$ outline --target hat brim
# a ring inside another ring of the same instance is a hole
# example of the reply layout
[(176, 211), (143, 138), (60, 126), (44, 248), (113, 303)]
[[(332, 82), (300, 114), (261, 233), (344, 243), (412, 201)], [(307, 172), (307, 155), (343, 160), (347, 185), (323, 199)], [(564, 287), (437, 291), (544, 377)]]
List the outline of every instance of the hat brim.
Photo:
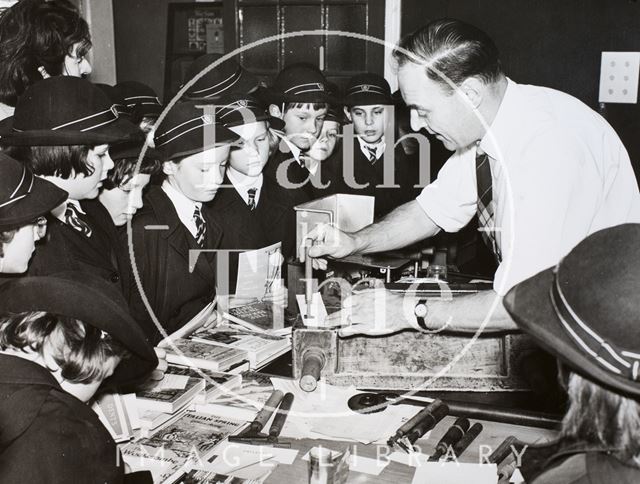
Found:
[(640, 385), (606, 370), (591, 357), (579, 348), (566, 332), (551, 303), (550, 289), (554, 281), (553, 268), (550, 268), (518, 284), (505, 295), (503, 302), (506, 309), (519, 327), (530, 336), (543, 348), (571, 367), (573, 371), (618, 393), (629, 395), (635, 398), (640, 397)]
[[(138, 145), (124, 148), (118, 148), (115, 145), (109, 152), (110, 156), (113, 160), (117, 160), (129, 158), (139, 158), (140, 154), (142, 150), (142, 146), (136, 146)], [(144, 157), (146, 159), (151, 159), (164, 160), (163, 155), (157, 150), (151, 147), (147, 147)]]
[(268, 87), (263, 90), (261, 94), (263, 101), (269, 104), (292, 103), (311, 103), (342, 104), (342, 100), (327, 93), (322, 94), (314, 93), (305, 93), (294, 95), (277, 90)]
[(260, 80), (250, 72), (243, 69), (237, 81), (229, 86), (213, 94), (207, 95), (206, 92), (198, 92), (205, 90), (208, 86), (196, 83), (183, 95), (183, 98), (190, 101), (209, 101), (219, 99), (220, 97), (235, 93), (239, 93), (245, 95), (253, 93), (260, 87)]
[(162, 112), (164, 108), (160, 105), (154, 104), (150, 104), (148, 105), (138, 105), (132, 110), (131, 116), (134, 121), (139, 123), (144, 117), (152, 117), (157, 118)]
[(42, 311), (77, 319), (108, 333), (128, 350), (132, 356), (122, 361), (108, 380), (110, 384), (127, 384), (138, 381), (152, 371), (159, 364), (154, 350), (147, 341), (140, 327), (130, 315), (124, 298), (119, 305), (118, 298), (106, 296), (105, 291), (117, 291), (111, 287), (105, 288), (105, 283), (97, 277), (79, 273), (67, 272), (48, 276), (26, 277), (2, 285), (2, 298), (0, 298), (0, 313), (17, 313), (31, 311)]
[(55, 185), (38, 177), (34, 177), (34, 182), (30, 193), (25, 197), (14, 204), (11, 208), (11, 218), (0, 218), (0, 231), (12, 230), (20, 227), (32, 222), (37, 218), (47, 214), (52, 210), (63, 203), (68, 197), (67, 192), (59, 188)]
[(366, 93), (356, 94), (343, 98), (342, 103), (348, 107), (359, 106), (382, 105), (387, 105), (391, 106), (397, 104), (391, 96), (386, 96), (378, 94)]
[(13, 131), (13, 123), (6, 123), (4, 132), (0, 133), (0, 145), (13, 146), (34, 146), (95, 145), (107, 144), (144, 137), (144, 135), (138, 127), (127, 119), (119, 118), (111, 123), (90, 131), (56, 130), (37, 130)]

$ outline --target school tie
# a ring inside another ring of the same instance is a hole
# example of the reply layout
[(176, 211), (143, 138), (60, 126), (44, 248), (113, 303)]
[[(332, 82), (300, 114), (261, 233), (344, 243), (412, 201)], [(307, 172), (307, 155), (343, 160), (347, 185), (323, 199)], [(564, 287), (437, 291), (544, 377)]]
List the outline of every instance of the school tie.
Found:
[(495, 231), (495, 203), (492, 198), (492, 182), (491, 169), (488, 154), (477, 151), (476, 158), (476, 167), (477, 189), (478, 196), (477, 201), (477, 211), (479, 223), (479, 227), (483, 240), (493, 252), (499, 264), (502, 260), (502, 256), (496, 240)]
[(201, 212), (200, 206), (196, 206), (193, 216), (195, 223), (197, 231), (196, 232), (196, 240), (199, 246), (203, 248), (206, 236), (206, 224)]
[(368, 145), (364, 145), (367, 150), (369, 154), (368, 155), (369, 160), (373, 165), (377, 160), (377, 148)]
[(257, 188), (253, 187), (248, 190), (248, 203), (247, 203), (250, 209), (250, 210), (254, 210), (256, 206), (255, 195), (256, 197)]
[(80, 218), (78, 210), (76, 206), (71, 203), (67, 203), (65, 214), (65, 223), (74, 229), (82, 234), (87, 237), (91, 237), (92, 231), (91, 227), (84, 221)]

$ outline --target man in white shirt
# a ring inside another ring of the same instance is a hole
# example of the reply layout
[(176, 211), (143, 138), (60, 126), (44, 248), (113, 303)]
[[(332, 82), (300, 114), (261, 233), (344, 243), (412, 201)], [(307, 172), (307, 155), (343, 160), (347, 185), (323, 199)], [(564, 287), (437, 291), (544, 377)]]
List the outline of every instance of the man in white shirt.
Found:
[[(398, 77), (401, 93), (411, 112), (411, 123), (414, 130), (425, 128), (454, 153), (431, 184), (416, 199), (400, 207), (379, 222), (352, 235), (322, 226), (314, 235), (316, 245), (309, 251), (312, 258), (327, 255), (339, 258), (354, 253), (376, 252), (400, 248), (443, 231), (459, 231), (478, 212), (483, 236), (493, 250), (499, 263), (493, 290), (445, 301), (439, 300), (419, 304), (421, 313), (418, 318), (414, 299), (372, 290), (347, 299), (344, 306), (350, 309), (332, 316), (352, 322), (342, 333), (386, 334), (410, 327), (430, 332), (442, 328), (463, 331), (515, 329), (501, 303), (502, 295), (515, 284), (556, 263), (586, 236), (603, 228), (640, 220), (640, 195), (627, 152), (613, 129), (603, 118), (573, 97), (551, 89), (514, 83), (503, 74), (495, 44), (483, 31), (459, 21), (446, 19), (433, 22), (402, 40), (394, 55), (398, 63)], [(315, 259), (315, 266), (326, 266), (326, 261)]]

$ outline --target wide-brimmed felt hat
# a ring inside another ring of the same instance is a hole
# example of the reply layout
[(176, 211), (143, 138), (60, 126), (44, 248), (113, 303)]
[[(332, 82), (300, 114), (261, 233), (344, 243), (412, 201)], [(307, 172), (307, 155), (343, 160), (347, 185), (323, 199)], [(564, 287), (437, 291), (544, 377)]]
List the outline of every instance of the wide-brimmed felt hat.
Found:
[(17, 146), (68, 145), (90, 145), (107, 144), (137, 136), (143, 136), (138, 127), (129, 121), (118, 115), (118, 108), (101, 89), (84, 79), (68, 76), (56, 76), (36, 82), (27, 88), (19, 99), (8, 130), (0, 135), (0, 144)]
[(132, 354), (131, 358), (123, 360), (109, 379), (110, 383), (120, 384), (138, 380), (156, 367), (158, 363), (154, 350), (146, 340), (140, 327), (129, 313), (127, 304), (118, 290), (105, 280), (93, 273), (77, 272), (63, 272), (46, 276), (23, 277), (0, 285), (0, 314), (40, 311), (73, 318), (106, 332), (120, 343)]
[(211, 105), (210, 115), (200, 101), (185, 101), (174, 105), (156, 129), (154, 136), (155, 148), (161, 153), (164, 160), (170, 160), (201, 152), (226, 144), (230, 144), (239, 140), (238, 136), (220, 123), (214, 121), (215, 106)]
[(0, 152), (0, 231), (6, 231), (15, 229), (32, 222), (39, 217), (45, 215), (65, 201), (68, 196), (67, 192), (47, 181), (37, 177), (23, 164)]
[(361, 73), (350, 78), (346, 86), (343, 98), (343, 102), (346, 106), (373, 105), (393, 105), (394, 103), (389, 84), (382, 76), (372, 73)]
[(114, 86), (108, 84), (102, 83), (94, 83), (94, 85), (104, 92), (110, 100), (114, 108), (117, 112), (118, 116), (124, 116), (126, 120), (131, 118), (129, 110), (128, 110), (123, 98), (119, 92)]
[(556, 267), (545, 270), (515, 286), (505, 296), (504, 305), (519, 327), (534, 338), (541, 347), (553, 354), (581, 375), (618, 393), (636, 398), (640, 397), (640, 314), (640, 300), (637, 295), (640, 284), (640, 224), (624, 224), (596, 232), (579, 243)]
[(339, 100), (332, 96), (328, 90), (327, 81), (323, 74), (316, 66), (306, 63), (296, 63), (285, 67), (277, 76), (272, 85), (264, 91), (264, 97), (266, 101), (272, 104), (289, 103), (325, 103), (330, 104), (339, 102)]
[(149, 86), (143, 83), (135, 81), (123, 81), (118, 83), (114, 86), (114, 90), (121, 99), (125, 106), (127, 111), (132, 118), (132, 121), (137, 124), (145, 117), (158, 117), (163, 110), (163, 106), (154, 90)]
[[(247, 94), (256, 90), (260, 84), (258, 78), (238, 64), (234, 59), (230, 58), (210, 69), (189, 87), (183, 97), (188, 100), (200, 100), (204, 99), (213, 100), (232, 92)], [(222, 54), (205, 54), (194, 61), (187, 70), (185, 84), (209, 66), (221, 58)]]
[[(115, 161), (122, 159), (133, 158), (139, 158), (141, 152), (145, 143), (145, 140), (135, 140), (137, 141), (132, 141), (114, 144), (109, 149), (109, 156)], [(163, 156), (161, 152), (149, 146), (148, 145), (145, 151), (144, 158), (163, 160)]]

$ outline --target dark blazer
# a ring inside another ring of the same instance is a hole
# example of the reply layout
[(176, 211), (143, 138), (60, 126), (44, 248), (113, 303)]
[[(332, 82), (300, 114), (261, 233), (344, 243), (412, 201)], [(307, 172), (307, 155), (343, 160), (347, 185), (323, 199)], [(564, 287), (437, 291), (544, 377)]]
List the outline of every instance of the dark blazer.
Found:
[(412, 186), (418, 183), (418, 165), (414, 166), (409, 162), (400, 145), (394, 150), (394, 183), (400, 186), (395, 188), (380, 187), (384, 182), (384, 154), (373, 165), (363, 153), (357, 140), (355, 139), (353, 153), (354, 177), (357, 184), (368, 186), (361, 188), (350, 187), (344, 178), (344, 161), (340, 159), (334, 178), (336, 185), (334, 192), (341, 193), (375, 196), (375, 218), (381, 217), (395, 208), (415, 198), (420, 192)]
[(90, 407), (63, 390), (48, 370), (37, 364), (15, 356), (0, 354), (0, 483), (61, 484), (108, 484), (125, 482), (123, 465), (116, 444)]
[[(169, 335), (184, 325), (215, 297), (216, 277), (215, 253), (200, 253), (191, 272), (189, 267), (191, 250), (201, 249), (189, 231), (181, 222), (172, 202), (160, 186), (153, 186), (148, 191), (144, 200), (144, 207), (137, 213), (132, 225), (133, 233), (133, 247), (137, 269), (141, 280), (145, 295), (156, 317)], [(132, 314), (140, 323), (152, 344), (156, 344), (162, 337), (141, 298), (137, 286), (132, 289), (131, 310)], [(218, 249), (222, 233), (221, 229), (207, 210), (202, 210), (207, 226), (206, 250)], [(157, 227), (147, 229), (148, 225)]]
[[(292, 197), (271, 178), (264, 176), (258, 203), (255, 209), (251, 210), (226, 176), (224, 182), (224, 187), (219, 190), (214, 200), (205, 205), (205, 210), (209, 211), (211, 216), (222, 229), (222, 236), (219, 249), (236, 249), (249, 250), (258, 249), (282, 241), (282, 253), (286, 257), (295, 253), (295, 216)], [(229, 273), (230, 292), (234, 294), (237, 279), (238, 263), (238, 254), (230, 254)]]
[(82, 201), (81, 206), (86, 213), (80, 215), (82, 219), (92, 228), (92, 237), (87, 237), (54, 217), (49, 217), (46, 238), (38, 243), (26, 275), (47, 275), (63, 271), (77, 271), (90, 272), (103, 278), (121, 288), (121, 278), (118, 266), (118, 258), (114, 244), (113, 235), (109, 233), (111, 227), (115, 228), (106, 209), (97, 201)]

